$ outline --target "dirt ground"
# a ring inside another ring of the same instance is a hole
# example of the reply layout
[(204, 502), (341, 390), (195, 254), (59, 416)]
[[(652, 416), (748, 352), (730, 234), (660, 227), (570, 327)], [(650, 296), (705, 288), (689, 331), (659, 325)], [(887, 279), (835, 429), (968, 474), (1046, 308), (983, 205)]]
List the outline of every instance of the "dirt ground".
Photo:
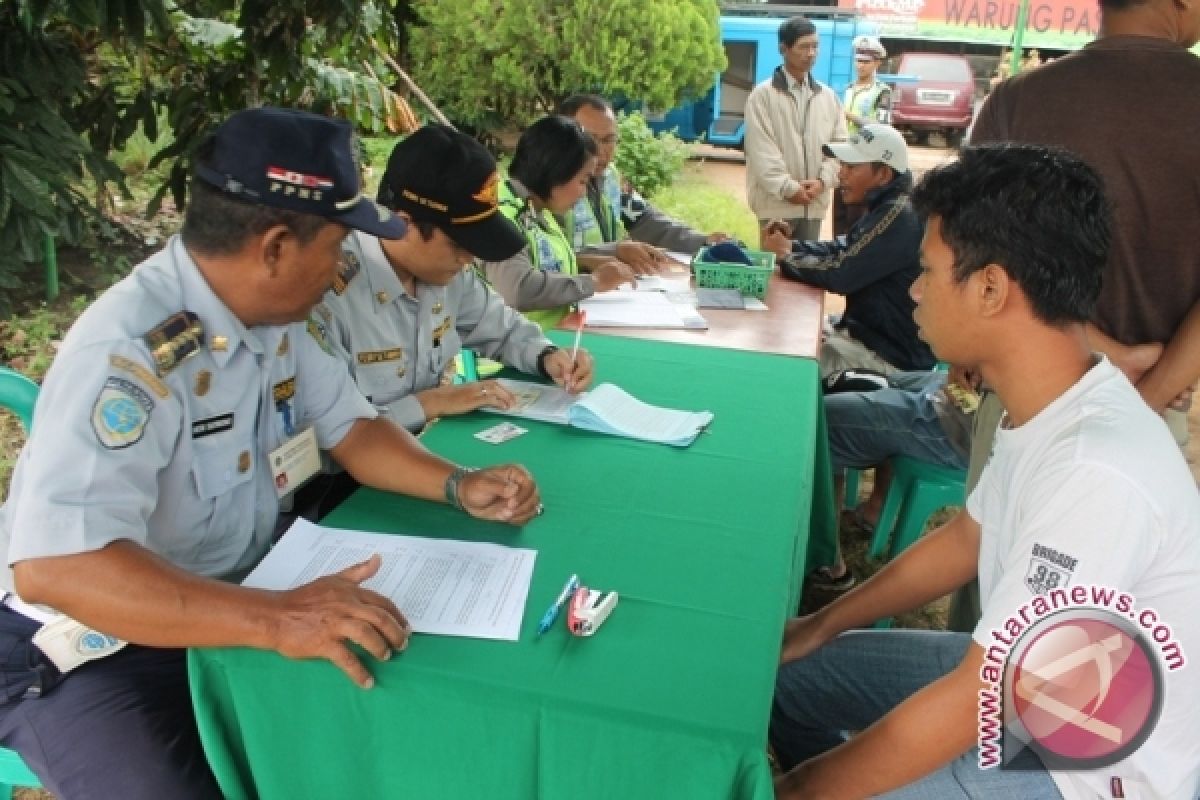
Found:
[[(740, 151), (707, 146), (701, 146), (698, 151), (702, 158), (697, 167), (707, 178), (736, 196), (741, 202), (745, 203), (745, 173), (744, 160)], [(910, 146), (909, 153), (914, 176), (918, 180), (925, 171), (953, 158), (953, 150), (931, 147)], [(1193, 406), (1188, 416), (1190, 440), (1186, 455), (1194, 476), (1200, 486), (1200, 399)], [(826, 294), (826, 312), (835, 314), (844, 307), (844, 299), (837, 295)], [(831, 220), (827, 217), (823, 224), (822, 238), (831, 238)]]

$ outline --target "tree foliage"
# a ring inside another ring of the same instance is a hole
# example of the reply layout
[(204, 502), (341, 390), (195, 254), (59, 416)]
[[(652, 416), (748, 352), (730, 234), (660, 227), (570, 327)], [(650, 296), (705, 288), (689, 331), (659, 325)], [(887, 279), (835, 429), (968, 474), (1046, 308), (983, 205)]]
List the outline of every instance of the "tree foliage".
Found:
[(390, 52), (401, 46), (412, 17), (409, 0), (195, 0), (177, 5), (163, 0), (0, 0), (0, 288), (15, 285), (28, 264), (41, 260), (43, 237), (51, 235), (61, 242), (77, 243), (97, 219), (97, 200), (85, 195), (84, 187), (125, 192), (123, 175), (110, 158), (140, 126), (150, 140), (158, 140), (160, 120), (169, 127), (168, 144), (152, 157), (149, 167), (163, 165), (166, 179), (147, 210), (152, 214), (168, 192), (182, 208), (192, 154), (210, 130), (233, 110), (267, 104), (295, 106), (349, 118), (366, 132), (407, 130), (413, 120), (405, 105), (390, 88), (391, 75), (376, 54), (376, 46)]
[(651, 107), (670, 108), (684, 98), (708, 91), (725, 62), (718, 29), (719, 8), (713, 0), (415, 0), (413, 7), (423, 24), (412, 31), (411, 65), (416, 78), (452, 118), (488, 130), (524, 123), (553, 109), (564, 97), (581, 90), (639, 100)]
[(671, 185), (678, 176), (692, 151), (692, 147), (678, 138), (673, 131), (665, 131), (655, 135), (640, 112), (619, 112), (617, 119), (620, 141), (616, 154), (616, 165), (623, 179), (627, 180), (643, 195), (650, 196)]

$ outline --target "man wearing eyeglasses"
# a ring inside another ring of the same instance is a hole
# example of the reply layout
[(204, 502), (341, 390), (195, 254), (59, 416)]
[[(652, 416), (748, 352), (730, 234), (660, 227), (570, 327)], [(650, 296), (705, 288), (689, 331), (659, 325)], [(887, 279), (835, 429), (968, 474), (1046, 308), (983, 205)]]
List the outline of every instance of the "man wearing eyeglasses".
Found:
[(559, 106), (559, 113), (572, 118), (598, 143), (596, 167), (588, 186), (587, 193), (565, 217), (562, 226), (577, 253), (611, 255), (628, 264), (638, 273), (656, 272), (669, 262), (663, 250), (693, 253), (701, 247), (728, 238), (722, 233), (701, 233), (655, 209), (632, 187), (624, 183), (614, 163), (619, 136), (615, 115), (607, 101), (598, 95), (578, 94), (568, 98)]
[(823, 145), (847, 139), (846, 122), (841, 105), (834, 91), (811, 75), (819, 51), (819, 37), (815, 24), (801, 16), (786, 19), (777, 31), (782, 62), (769, 79), (754, 87), (746, 101), (744, 144), (748, 203), (764, 229), (773, 220), (786, 220), (791, 239), (809, 241), (820, 239), (821, 223), (831, 203), (832, 191), (838, 180), (838, 161), (822, 152)]

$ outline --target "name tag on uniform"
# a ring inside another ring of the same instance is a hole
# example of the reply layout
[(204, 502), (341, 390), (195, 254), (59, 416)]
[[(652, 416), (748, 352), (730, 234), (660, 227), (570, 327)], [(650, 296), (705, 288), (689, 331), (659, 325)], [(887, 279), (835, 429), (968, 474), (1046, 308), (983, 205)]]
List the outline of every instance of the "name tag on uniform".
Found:
[(316, 474), (320, 468), (319, 451), (313, 428), (309, 427), (297, 435), (289, 439), (269, 455), (277, 496), (282, 497), (297, 488)]

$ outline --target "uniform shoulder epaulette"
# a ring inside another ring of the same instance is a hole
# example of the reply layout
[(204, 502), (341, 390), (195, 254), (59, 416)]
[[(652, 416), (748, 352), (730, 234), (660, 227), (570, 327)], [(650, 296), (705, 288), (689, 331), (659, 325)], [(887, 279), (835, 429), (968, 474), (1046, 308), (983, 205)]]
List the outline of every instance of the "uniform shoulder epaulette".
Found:
[(158, 376), (164, 376), (186, 359), (196, 354), (205, 343), (205, 334), (203, 326), (196, 313), (188, 311), (179, 311), (168, 317), (158, 325), (142, 336), (154, 359)]
[(343, 248), (341, 265), (331, 288), (339, 296), (343, 294), (348, 286), (361, 270), (359, 259), (355, 253)]

